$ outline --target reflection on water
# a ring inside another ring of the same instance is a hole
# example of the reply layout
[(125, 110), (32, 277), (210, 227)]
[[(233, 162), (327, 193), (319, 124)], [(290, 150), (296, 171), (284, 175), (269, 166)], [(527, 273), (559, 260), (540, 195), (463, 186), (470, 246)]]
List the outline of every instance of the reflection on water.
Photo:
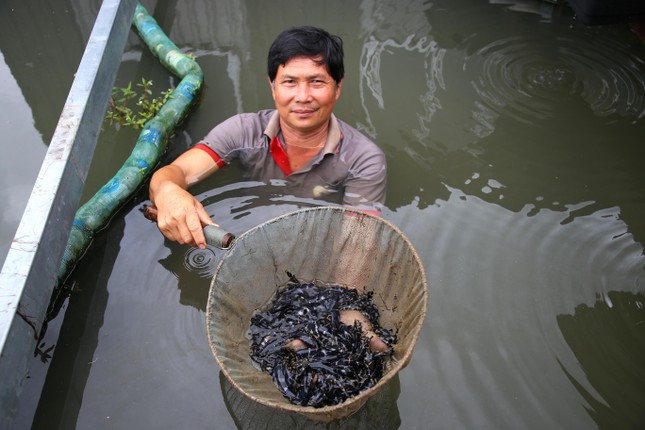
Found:
[[(179, 46), (194, 54), (205, 71), (205, 86), (199, 106), (174, 137), (165, 163), (203, 136), (216, 123), (239, 111), (270, 107), (272, 102), (264, 71), (268, 44), (283, 27), (295, 24), (318, 24), (345, 38), (346, 75), (337, 115), (373, 137), (388, 155), (388, 195), (384, 216), (408, 235), (425, 265), (430, 289), (428, 316), (410, 365), (402, 371), (386, 405), (375, 404), (333, 428), (380, 428), (401, 428), (572, 428), (631, 428), (645, 425), (642, 409), (645, 382), (640, 363), (644, 360), (645, 216), (645, 184), (642, 178), (645, 126), (645, 47), (626, 25), (584, 28), (566, 5), (540, 1), (398, 0), (347, 2), (280, 1), (268, 4), (240, 0), (226, 3), (195, 0), (144, 2)], [(296, 428), (315, 424), (265, 409), (241, 395), (223, 379), (207, 344), (205, 310), (210, 278), (224, 250), (197, 251), (165, 240), (138, 211), (148, 198), (142, 190), (97, 239), (70, 280), (75, 289), (50, 327), (32, 364), (21, 419), (29, 427), (29, 405), (38, 405), (32, 428)], [(193, 190), (216, 222), (238, 236), (261, 222), (303, 206), (321, 204), (287, 195), (279, 184), (244, 182), (237, 166), (230, 166)], [(120, 83), (153, 77), (157, 81), (174, 83), (132, 36), (118, 77)], [(97, 150), (101, 160), (114, 160), (94, 169), (87, 188), (99, 188), (118, 153), (128, 151), (129, 134), (104, 132)], [(2, 47), (8, 67), (17, 64)]]
[[(411, 131), (420, 139), (428, 136), (427, 124), (432, 118), (432, 113), (441, 107), (435, 95), (436, 85), (443, 87), (441, 74), (442, 68), (441, 62), (443, 51), (437, 49), (436, 44), (429, 36), (431, 28), (425, 14), (433, 6), (424, 0), (386, 1), (362, 0), (361, 5), (361, 29), (359, 34), (363, 41), (360, 63), (360, 78), (361, 100), (365, 113), (367, 124), (359, 124), (358, 128), (373, 138), (377, 139), (377, 131), (369, 113), (375, 100), (377, 109), (386, 110), (381, 76), (384, 72), (382, 65), (382, 58), (400, 50), (418, 54), (424, 69), (419, 69), (422, 74), (425, 69), (425, 78), (428, 87), (418, 91), (416, 98), (421, 100), (426, 111), (420, 119), (421, 131)], [(369, 94), (374, 100), (368, 100)]]
[[(246, 4), (242, 2), (187, 2), (180, 6), (174, 2), (166, 2), (164, 15), (168, 25), (161, 27), (170, 29), (167, 33), (171, 41), (180, 40), (189, 49), (185, 51), (197, 57), (208, 59), (215, 58), (224, 58), (226, 63), (226, 76), (232, 85), (232, 90), (235, 100), (233, 107), (237, 113), (244, 110), (243, 101), (241, 93), (242, 85), (246, 85), (241, 65), (243, 61), (248, 61), (251, 54), (250, 49), (250, 39), (247, 16)], [(163, 18), (160, 22), (158, 13), (156, 20), (163, 25)]]
[[(437, 409), (461, 412), (451, 416), (434, 416), (430, 418), (440, 428), (589, 428), (593, 428), (592, 409), (580, 396), (578, 390), (565, 379), (564, 367), (578, 382), (587, 380), (556, 319), (557, 315), (570, 314), (581, 304), (593, 306), (598, 294), (605, 295), (609, 290), (643, 291), (643, 247), (626, 232), (626, 225), (610, 210), (576, 217), (572, 222), (563, 223), (571, 213), (543, 210), (529, 217), (529, 207), (517, 213), (454, 189), (450, 189), (451, 197), (423, 210), (414, 203), (390, 215), (410, 235), (423, 230), (423, 238), (411, 236), (413, 243), (422, 257), (429, 274), (430, 294), (429, 322), (415, 350), (412, 374), (401, 372), (402, 397), (407, 401), (400, 406), (402, 419), (430, 405)], [(636, 377), (630, 383), (633, 390), (643, 392), (645, 385), (639, 367), (630, 370)], [(639, 357), (642, 353), (642, 342), (628, 345), (618, 354)], [(421, 398), (405, 396), (407, 389), (428, 395)], [(641, 320), (645, 319), (644, 309), (634, 308)], [(423, 387), (429, 381), (442, 392)], [(584, 342), (595, 342), (593, 331)], [(615, 421), (616, 428), (626, 428), (621, 421)], [(616, 330), (631, 330), (630, 325), (620, 326)]]
[(633, 381), (644, 381), (645, 375), (642, 365), (645, 361), (645, 317), (643, 310), (645, 303), (645, 295), (624, 292), (610, 291), (593, 306), (581, 305), (577, 306), (574, 313), (569, 315), (559, 315), (557, 319), (563, 335), (579, 361), (586, 378), (579, 381), (563, 366), (563, 371), (590, 406), (592, 417), (599, 428), (641, 428), (645, 420), (645, 387), (634, 385)]
[[(5, 203), (0, 211), (0, 265), (4, 262), (24, 210), (40, 166), (45, 155), (46, 149), (41, 137), (34, 126), (30, 109), (9, 69), (0, 50), (0, 112), (12, 112), (11, 116), (6, 114), (4, 121), (0, 125), (0, 132), (7, 143), (3, 147), (3, 156), (0, 162), (0, 184), (12, 184), (11, 188), (5, 185), (0, 190), (0, 199)], [(15, 166), (21, 166), (22, 174), (17, 175), (12, 171)], [(19, 145), (10, 144), (20, 141)]]
[(0, 26), (2, 33), (0, 40), (0, 109), (2, 116), (0, 124), (3, 154), (0, 164), (0, 182), (3, 186), (0, 194), (3, 204), (0, 214), (0, 263), (4, 263), (8, 251), (26, 205), (69, 90), (97, 10), (97, 0), (73, 2), (69, 0), (50, 1), (40, 5), (38, 13), (18, 0), (4, 0), (0, 9)]

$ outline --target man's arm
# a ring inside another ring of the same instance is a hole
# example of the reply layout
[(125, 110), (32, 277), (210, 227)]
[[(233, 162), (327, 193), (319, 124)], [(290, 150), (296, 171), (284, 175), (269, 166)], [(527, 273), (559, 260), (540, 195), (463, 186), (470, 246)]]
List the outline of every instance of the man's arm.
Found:
[(150, 199), (158, 210), (157, 223), (160, 230), (167, 238), (182, 244), (188, 244), (202, 248), (206, 246), (202, 225), (214, 224), (200, 202), (186, 190), (192, 185), (202, 180), (214, 172), (218, 170), (218, 165), (208, 153), (200, 149), (192, 148), (187, 151), (170, 164), (156, 171), (151, 179), (149, 190)]

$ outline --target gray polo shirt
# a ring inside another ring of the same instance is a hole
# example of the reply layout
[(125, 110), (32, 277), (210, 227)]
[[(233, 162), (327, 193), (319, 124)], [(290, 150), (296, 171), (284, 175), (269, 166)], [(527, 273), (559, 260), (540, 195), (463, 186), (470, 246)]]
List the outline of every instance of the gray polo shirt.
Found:
[(327, 142), (318, 154), (300, 170), (291, 172), (280, 132), (278, 111), (272, 109), (251, 113), (238, 114), (224, 121), (211, 130), (196, 146), (208, 152), (221, 168), (235, 159), (239, 160), (249, 179), (270, 183), (283, 182), (285, 194), (322, 200), (363, 210), (381, 212), (385, 198), (386, 176), (386, 163), (384, 154), (378, 146), (354, 128), (338, 119), (332, 114)]

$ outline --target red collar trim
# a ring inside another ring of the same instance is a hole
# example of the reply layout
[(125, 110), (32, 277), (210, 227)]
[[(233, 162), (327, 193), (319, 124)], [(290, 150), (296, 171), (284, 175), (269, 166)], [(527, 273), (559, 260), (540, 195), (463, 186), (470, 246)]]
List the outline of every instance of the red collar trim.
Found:
[(284, 148), (276, 135), (271, 139), (270, 144), (270, 151), (273, 158), (276, 163), (287, 177), (292, 173), (289, 162), (288, 156)]

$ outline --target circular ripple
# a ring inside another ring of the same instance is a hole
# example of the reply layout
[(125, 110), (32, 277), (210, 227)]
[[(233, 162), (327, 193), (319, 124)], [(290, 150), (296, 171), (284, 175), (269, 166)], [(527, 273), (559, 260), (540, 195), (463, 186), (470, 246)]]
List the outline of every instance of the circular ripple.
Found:
[(186, 270), (195, 274), (201, 278), (213, 278), (217, 263), (219, 259), (214, 249), (210, 247), (204, 248), (206, 249), (191, 248), (184, 254), (184, 266)]
[(482, 48), (467, 59), (466, 69), (481, 68), (476, 79), (472, 83), (476, 91), (487, 106), (499, 114), (509, 116), (526, 124), (554, 117), (565, 112), (577, 98), (587, 103), (596, 115), (605, 116), (616, 114), (638, 118), (645, 116), (645, 98), (641, 89), (645, 86), (645, 63), (624, 46), (599, 38), (593, 38), (593, 43), (588, 40), (562, 37), (546, 40), (529, 36), (500, 39)]

